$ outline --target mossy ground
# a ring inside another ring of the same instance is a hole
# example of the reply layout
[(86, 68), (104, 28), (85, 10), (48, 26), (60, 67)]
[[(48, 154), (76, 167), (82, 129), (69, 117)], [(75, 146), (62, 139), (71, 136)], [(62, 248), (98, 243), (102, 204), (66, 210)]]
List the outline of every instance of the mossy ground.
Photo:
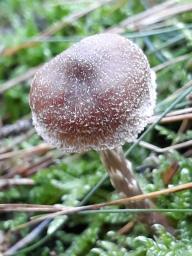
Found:
[[(157, 1), (119, 0), (108, 3), (79, 18), (73, 14), (82, 12), (96, 5), (96, 1), (76, 1), (6, 0), (0, 2), (0, 82), (0, 121), (1, 125), (0, 130), (10, 124), (15, 124), (18, 120), (30, 118), (30, 111), (28, 101), (30, 78), (18, 82), (15, 78), (44, 63), (80, 39), (88, 35), (98, 33), (113, 27), (117, 27), (122, 20), (140, 13), (156, 4), (161, 4), (166, 1)], [(30, 255), (39, 255), (94, 256), (98, 255), (105, 256), (169, 256), (192, 255), (192, 212), (183, 213), (179, 212), (164, 212), (171, 220), (176, 230), (176, 235), (172, 236), (160, 226), (155, 227), (156, 233), (150, 234), (143, 224), (136, 222), (127, 234), (119, 235), (118, 230), (128, 223), (136, 219), (136, 215), (128, 213), (101, 213), (58, 217), (48, 222), (38, 235), (31, 242), (14, 254), (19, 256)], [(56, 149), (39, 154), (19, 155), (0, 161), (1, 178), (21, 178), (26, 177), (34, 181), (34, 186), (13, 186), (4, 188), (0, 192), (0, 203), (63, 204), (73, 206), (81, 204), (87, 194), (100, 180), (105, 174), (97, 153), (93, 152), (79, 155), (65, 155), (60, 151)], [(156, 113), (160, 114), (167, 109), (176, 98), (174, 93), (191, 79), (192, 65), (190, 55), (192, 48), (192, 14), (186, 11), (177, 16), (173, 15), (157, 23), (136, 30), (131, 26), (124, 30), (123, 34), (133, 40), (145, 51), (152, 68), (164, 63), (164, 67), (157, 72), (157, 90), (158, 96)], [(192, 160), (190, 147), (158, 153), (137, 145), (128, 157), (132, 162), (139, 181), (145, 192), (151, 192), (175, 185), (191, 182), (192, 178)], [(163, 123), (157, 125), (145, 136), (144, 140), (159, 147), (164, 147), (192, 140), (191, 121)], [(15, 227), (28, 221), (33, 213), (0, 213), (0, 250), (5, 251), (17, 242), (31, 233), (35, 226), (13, 231)], [(29, 150), (43, 142), (31, 128), (24, 132), (0, 138), (0, 155), (8, 151)], [(172, 195), (159, 197), (156, 201), (157, 208), (170, 208), (175, 209), (192, 208), (192, 194), (189, 189)], [(114, 199), (119, 197), (108, 180), (85, 202), (92, 204)], [(43, 36), (42, 32), (66, 18), (66, 21), (62, 28), (48, 36)], [(190, 106), (190, 97), (184, 97), (180, 103), (176, 105), (176, 109), (183, 109)], [(177, 167), (173, 176), (167, 180), (167, 174), (175, 162)], [(183, 61), (176, 62), (177, 57), (188, 54)], [(35, 42), (26, 48), (25, 44), (34, 37)], [(181, 5), (190, 4), (190, 1), (178, 1)], [(12, 78), (14, 86), (10, 88), (8, 83)], [(125, 145), (124, 150), (128, 149), (131, 145)]]

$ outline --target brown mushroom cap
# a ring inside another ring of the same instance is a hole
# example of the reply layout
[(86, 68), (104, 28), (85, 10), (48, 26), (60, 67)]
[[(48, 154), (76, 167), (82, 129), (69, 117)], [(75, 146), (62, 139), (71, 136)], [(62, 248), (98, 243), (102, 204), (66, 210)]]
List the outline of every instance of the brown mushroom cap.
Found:
[(141, 49), (129, 40), (121, 36), (114, 34), (106, 33), (92, 36), (85, 38), (57, 56), (41, 68), (36, 74), (33, 80), (30, 93), (30, 105), (32, 110), (33, 122), (38, 133), (47, 142), (53, 145), (61, 148), (66, 152), (83, 152), (91, 149), (100, 150), (108, 148), (113, 148), (124, 143), (125, 141), (132, 142), (143, 129), (149, 121), (149, 117), (152, 115), (155, 102), (155, 89), (149, 65), (147, 59)]

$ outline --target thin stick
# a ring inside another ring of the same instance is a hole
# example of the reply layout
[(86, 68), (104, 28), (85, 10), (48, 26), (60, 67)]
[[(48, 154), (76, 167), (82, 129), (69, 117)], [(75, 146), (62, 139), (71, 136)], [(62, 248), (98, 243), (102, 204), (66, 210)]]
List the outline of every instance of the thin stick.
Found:
[(188, 107), (190, 108), (186, 108), (173, 111), (167, 114), (166, 116), (172, 116), (179, 115), (192, 112), (192, 107)]
[(137, 221), (131, 221), (129, 222), (124, 226), (120, 229), (119, 229), (117, 233), (121, 235), (125, 234), (126, 233), (127, 234), (134, 226), (136, 222)]
[(34, 185), (34, 181), (32, 179), (24, 178), (15, 178), (11, 179), (0, 179), (0, 189), (5, 189), (3, 188), (14, 186), (27, 185), (31, 186)]
[(15, 135), (25, 132), (31, 128), (32, 126), (32, 120), (28, 118), (29, 119), (23, 119), (19, 120), (13, 124), (6, 125), (1, 127), (0, 130), (0, 139), (5, 138), (11, 135)]
[(161, 70), (170, 66), (186, 60), (190, 58), (191, 56), (191, 52), (190, 54), (186, 54), (175, 58), (167, 61), (154, 67), (153, 68), (154, 71), (157, 72), (161, 71)]
[(0, 95), (4, 93), (8, 90), (10, 89), (16, 85), (30, 79), (36, 72), (41, 66), (37, 66), (37, 67), (29, 69), (28, 71), (23, 74), (20, 75), (2, 84), (1, 83), (0, 90)]
[(54, 148), (53, 147), (47, 144), (43, 143), (37, 146), (35, 146), (29, 149), (20, 150), (6, 153), (2, 154), (0, 154), (0, 161), (8, 159), (14, 157), (23, 156), (21, 157), (25, 156), (29, 156), (34, 154), (38, 154), (45, 153), (50, 150)]
[(163, 10), (165, 10), (174, 6), (177, 4), (174, 0), (169, 0), (171, 1), (167, 1), (164, 3), (162, 3), (140, 13), (133, 16), (129, 17), (124, 20), (119, 24), (116, 26), (109, 29), (108, 32), (115, 33), (122, 33), (124, 32), (126, 28), (133, 29), (133, 30), (136, 29), (137, 31), (139, 22), (140, 22), (149, 16), (156, 14), (156, 15)]
[(191, 123), (190, 123), (188, 119), (184, 119), (186, 120), (183, 120), (178, 130), (177, 134), (179, 134), (183, 133), (189, 128)]
[(185, 142), (184, 142), (169, 146), (170, 147), (161, 148), (152, 144), (151, 144), (147, 142), (141, 141), (140, 140), (139, 145), (143, 147), (151, 150), (158, 153), (164, 153), (168, 151), (175, 150), (176, 150), (187, 147), (192, 146), (192, 140), (190, 140)]
[(19, 167), (12, 170), (6, 173), (4, 176), (5, 177), (9, 178), (14, 177), (14, 176), (19, 174), (21, 176), (26, 177), (30, 176), (35, 173), (39, 170), (45, 168), (49, 166), (56, 161), (52, 156), (48, 156), (46, 155), (45, 157), (41, 157), (40, 159), (41, 160), (36, 162), (33, 164), (28, 165), (30, 166)]
[[(183, 28), (190, 29), (192, 28), (192, 25), (190, 24), (183, 27), (179, 27), (171, 26), (164, 28), (156, 29), (147, 29), (141, 30), (138, 32), (129, 32), (123, 35), (131, 39), (146, 37), (162, 34), (179, 31), (185, 29)], [(86, 36), (53, 36), (46, 38), (42, 38), (36, 39), (33, 41), (42, 42), (76, 42), (84, 38)], [(184, 37), (182, 36), (181, 38), (183, 39)], [(166, 44), (164, 47), (165, 47), (168, 45)], [(158, 50), (160, 50), (159, 47)], [(152, 52), (151, 49), (150, 52)], [(153, 53), (155, 52), (154, 50)]]
[[(173, 32), (180, 31), (178, 30), (183, 30), (184, 28), (189, 29), (191, 29), (192, 27), (191, 23), (190, 25), (186, 25), (186, 27), (182, 28), (184, 27), (179, 27), (171, 26), (166, 28), (154, 29), (147, 29), (141, 30), (138, 32), (131, 32), (125, 33), (125, 37), (126, 36), (130, 39), (132, 39), (146, 37), (162, 34)], [(152, 52), (155, 53), (155, 51)]]
[(186, 114), (185, 114), (173, 116), (164, 117), (160, 122), (163, 123), (167, 123), (180, 121), (188, 119), (192, 119), (192, 113), (188, 113)]
[(136, 25), (142, 28), (161, 21), (166, 19), (172, 16), (173, 16), (186, 12), (190, 12), (192, 9), (192, 4), (190, 3), (186, 3), (182, 4), (182, 3), (180, 4), (176, 4), (176, 5), (169, 8), (165, 9), (158, 13), (158, 16), (155, 12), (153, 15), (147, 17), (138, 24)]
[(155, 23), (163, 21), (170, 17), (180, 14), (184, 12), (187, 12), (192, 10), (192, 5), (191, 3), (187, 3), (181, 4), (183, 3), (178, 3), (175, 1), (166, 1), (166, 2), (155, 6), (148, 9), (144, 11), (143, 12), (130, 17), (124, 20), (118, 25), (114, 27), (109, 29), (108, 31), (114, 33), (124, 33), (126, 29), (136, 30), (140, 30), (151, 25), (154, 25)]
[(31, 137), (35, 132), (34, 128), (30, 130), (26, 132), (26, 133), (16, 137), (13, 140), (12, 138), (11, 145), (7, 145), (7, 146), (2, 143), (1, 145), (2, 147), (0, 150), (0, 155), (4, 153), (13, 149), (15, 145), (17, 145), (21, 143)]
[[(107, 206), (118, 205), (126, 205), (130, 203), (141, 201), (148, 199), (152, 199), (157, 197), (161, 195), (168, 195), (168, 194), (177, 192), (189, 189), (192, 189), (192, 182), (188, 183), (169, 188), (154, 192), (146, 194), (143, 194), (131, 197), (127, 197), (125, 198), (107, 202), (102, 203), (98, 204), (76, 207), (67, 208), (67, 207), (63, 210), (56, 211), (56, 210), (53, 205), (53, 208), (56, 212), (44, 215), (43, 215), (17, 227), (17, 229), (25, 227), (31, 224), (33, 224), (45, 219), (49, 218), (53, 218), (57, 216), (77, 213), (82, 211), (91, 210), (96, 210)], [(29, 207), (28, 206), (27, 211), (29, 211)], [(5, 204), (2, 206), (5, 207)]]
[(0, 204), (0, 212), (8, 212), (12, 211), (17, 212), (55, 212), (60, 211), (66, 209), (70, 209), (70, 207), (66, 207), (61, 205), (48, 205), (30, 204)]
[(18, 242), (9, 248), (4, 254), (6, 256), (11, 255), (15, 255), (15, 254), (17, 251), (25, 246), (38, 237), (39, 235), (45, 228), (49, 222), (49, 220), (45, 220), (36, 227), (28, 234), (25, 236)]
[[(161, 195), (169, 195), (167, 194), (178, 192), (183, 190), (192, 189), (192, 182), (188, 183), (187, 183), (173, 187), (169, 188), (163, 189), (159, 191), (152, 192), (147, 194), (143, 194), (132, 197), (115, 200), (107, 203), (103, 203), (95, 206), (100, 208), (106, 206), (115, 205), (119, 205), (123, 204), (125, 205), (129, 203), (134, 202), (141, 201), (147, 199), (152, 199), (157, 197)], [(93, 207), (94, 209), (94, 204)]]
[(172, 212), (183, 212), (181, 213), (190, 212), (191, 214), (192, 210), (191, 208), (151, 208), (145, 209), (147, 208), (143, 208), (133, 209), (127, 208), (125, 209), (109, 209), (91, 210), (86, 210), (78, 213), (81, 214), (88, 214), (105, 213), (145, 213), (158, 212), (162, 213), (161, 212), (165, 213)]

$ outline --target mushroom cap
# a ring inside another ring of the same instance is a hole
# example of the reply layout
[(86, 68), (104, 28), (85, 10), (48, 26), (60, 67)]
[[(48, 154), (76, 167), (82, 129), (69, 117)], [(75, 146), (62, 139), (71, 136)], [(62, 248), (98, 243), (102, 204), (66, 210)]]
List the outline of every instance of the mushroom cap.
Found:
[(33, 123), (39, 135), (47, 142), (57, 147), (61, 148), (66, 152), (83, 152), (92, 149), (99, 150), (110, 149), (128, 142), (132, 142), (148, 123), (152, 114), (155, 103), (155, 87), (148, 61), (141, 49), (131, 41), (117, 34), (104, 33), (88, 37), (75, 44), (57, 56), (47, 63), (36, 73), (31, 86), (30, 97), (30, 106), (32, 111)]

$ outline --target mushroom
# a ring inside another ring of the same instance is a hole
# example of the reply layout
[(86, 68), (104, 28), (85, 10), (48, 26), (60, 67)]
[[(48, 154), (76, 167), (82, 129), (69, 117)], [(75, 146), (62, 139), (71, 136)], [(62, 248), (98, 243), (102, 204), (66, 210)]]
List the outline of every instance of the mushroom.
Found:
[[(36, 74), (33, 80), (30, 93), (30, 106), (32, 111), (33, 123), (39, 135), (47, 142), (61, 149), (65, 152), (84, 152), (93, 149), (99, 151), (103, 162), (109, 174), (112, 184), (117, 190), (125, 195), (130, 196), (141, 194), (142, 192), (134, 176), (130, 166), (130, 162), (124, 157), (121, 146), (126, 142), (132, 142), (150, 121), (155, 104), (156, 93), (155, 90), (155, 80), (150, 68), (147, 58), (139, 47), (129, 40), (117, 34), (104, 33), (88, 37), (75, 44), (54, 58), (43, 66)], [(150, 216), (147, 221), (151, 223), (161, 223), (166, 224), (164, 218), (159, 218), (159, 214), (155, 213)], [(134, 207), (147, 208), (152, 206), (148, 200), (131, 205)]]

